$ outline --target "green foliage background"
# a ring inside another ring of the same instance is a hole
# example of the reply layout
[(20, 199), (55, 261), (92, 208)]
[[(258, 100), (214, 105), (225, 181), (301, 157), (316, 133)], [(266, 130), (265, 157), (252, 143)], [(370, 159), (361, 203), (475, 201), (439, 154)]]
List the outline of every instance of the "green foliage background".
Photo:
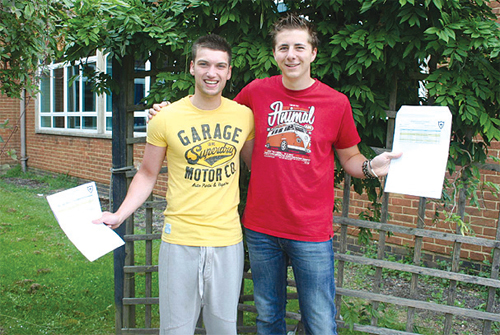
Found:
[[(93, 54), (98, 47), (118, 59), (131, 54), (138, 60), (150, 59), (157, 65), (158, 80), (147, 99), (148, 104), (165, 100), (175, 100), (191, 92), (192, 78), (188, 71), (190, 43), (201, 34), (214, 33), (224, 36), (233, 46), (233, 76), (224, 94), (230, 98), (253, 79), (278, 74), (274, 63), (268, 31), (273, 22), (284, 13), (283, 9), (306, 16), (317, 25), (321, 42), (317, 59), (313, 65), (313, 76), (349, 96), (362, 142), (361, 151), (369, 156), (373, 154), (367, 146), (385, 146), (387, 115), (392, 90), (397, 89), (396, 111), (402, 104), (428, 104), (447, 105), (453, 113), (453, 128), (448, 169), (452, 174), (461, 165), (464, 179), (478, 173), (472, 163), (483, 163), (487, 157), (487, 148), (491, 141), (500, 139), (500, 57), (500, 30), (488, 2), (481, 0), (318, 0), (286, 1), (279, 6), (272, 0), (229, 0), (225, 1), (179, 0), (149, 1), (133, 0), (27, 1), (0, 0), (2, 20), (0, 26), (1, 92), (16, 96), (20, 87), (27, 86), (35, 92), (34, 84), (25, 77), (35, 73), (37, 54), (46, 62), (58, 56), (71, 63)], [(98, 91), (111, 90), (120, 92), (109, 76), (96, 73), (93, 78)], [(419, 95), (421, 82), (429, 92), (426, 96)], [(361, 191), (366, 184), (356, 181), (356, 190)], [(371, 187), (370, 198), (377, 196)]]

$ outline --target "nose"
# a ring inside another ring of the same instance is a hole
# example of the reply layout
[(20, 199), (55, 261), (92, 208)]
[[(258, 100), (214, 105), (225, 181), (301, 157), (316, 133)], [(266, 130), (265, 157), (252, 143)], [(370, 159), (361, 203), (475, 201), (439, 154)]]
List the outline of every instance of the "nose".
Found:
[(216, 76), (216, 67), (214, 66), (210, 66), (207, 71), (207, 76), (211, 78)]
[(287, 59), (294, 59), (296, 56), (294, 51), (293, 48), (290, 48), (287, 53), (286, 56)]

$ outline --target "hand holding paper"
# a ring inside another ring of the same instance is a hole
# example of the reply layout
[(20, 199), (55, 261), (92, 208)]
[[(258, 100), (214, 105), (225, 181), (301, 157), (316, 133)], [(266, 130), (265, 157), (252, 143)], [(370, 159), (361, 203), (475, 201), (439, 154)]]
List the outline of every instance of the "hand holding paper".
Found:
[(392, 160), (401, 157), (402, 153), (403, 152), (396, 152), (392, 151), (394, 152), (385, 152), (375, 157), (371, 160), (371, 167), (378, 177), (386, 176), (389, 170), (390, 166)]
[(93, 224), (92, 220), (101, 217), (101, 209), (95, 183), (92, 182), (48, 196), (47, 200), (60, 226), (71, 241), (89, 261), (93, 261), (111, 251), (124, 244), (124, 241), (113, 231), (108, 227), (102, 224)]
[(448, 107), (444, 106), (402, 106), (397, 114), (393, 147), (393, 151), (400, 151), (404, 153), (401, 158), (391, 162), (385, 186), (385, 192), (397, 193), (432, 198), (440, 198), (442, 190), (449, 150), (452, 117)]
[(123, 221), (116, 214), (108, 212), (103, 212), (101, 217), (92, 221), (92, 223), (97, 224), (101, 224), (101, 223), (107, 226), (112, 229), (116, 229), (120, 226)]

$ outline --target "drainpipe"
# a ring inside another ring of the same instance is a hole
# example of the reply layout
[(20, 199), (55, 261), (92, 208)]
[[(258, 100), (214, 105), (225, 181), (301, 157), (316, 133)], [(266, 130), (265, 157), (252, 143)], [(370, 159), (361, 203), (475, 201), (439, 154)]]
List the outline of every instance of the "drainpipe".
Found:
[(25, 173), (27, 169), (27, 165), (26, 148), (26, 107), (25, 103), (26, 99), (26, 91), (24, 88), (21, 94), (20, 109), (20, 127), (21, 149), (21, 167), (23, 172)]

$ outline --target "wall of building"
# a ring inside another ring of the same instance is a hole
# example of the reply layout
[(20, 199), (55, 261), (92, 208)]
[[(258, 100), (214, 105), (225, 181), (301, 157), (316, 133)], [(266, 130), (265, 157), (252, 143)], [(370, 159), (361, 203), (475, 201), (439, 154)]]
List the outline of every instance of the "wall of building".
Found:
[[(470, 225), (471, 232), (467, 235), (494, 240), (499, 222), (500, 204), (500, 199), (486, 188), (477, 192), (480, 200), (480, 208), (470, 205), (466, 206), (464, 221)], [(419, 197), (396, 194), (390, 194), (389, 201), (389, 219), (388, 223), (412, 228), (416, 227), (418, 214)], [(456, 224), (444, 220), (443, 205), (434, 200), (428, 200), (426, 205), (425, 220), (425, 229), (439, 231), (454, 234), (456, 230)], [(451, 254), (454, 243), (430, 238), (423, 238), (423, 248), (426, 254), (426, 262), (435, 265), (437, 261), (447, 259)], [(461, 257), (464, 261), (468, 261), (481, 263), (486, 260), (491, 261), (491, 248), (486, 247), (463, 244), (461, 250)], [(414, 246), (414, 241), (411, 236), (400, 234), (395, 234), (385, 240), (389, 250), (401, 255)], [(367, 211), (370, 205), (366, 194), (360, 195), (351, 190), (350, 209), (350, 217), (358, 218), (360, 213)], [(500, 186), (500, 172), (481, 170), (481, 182), (488, 181)], [(494, 142), (489, 150), (489, 155), (500, 158), (500, 142)], [(348, 233), (354, 237), (358, 236), (358, 228), (351, 228)], [(357, 245), (353, 250), (362, 250), (354, 238), (351, 245)], [(338, 189), (335, 197), (343, 197), (343, 191)], [(334, 225), (334, 231), (340, 231), (340, 225)], [(451, 211), (453, 206), (447, 206), (446, 211)], [(453, 213), (456, 213), (458, 205), (453, 208)], [(374, 234), (373, 239), (377, 241), (378, 235)], [(439, 218), (435, 219), (435, 213), (439, 213)], [(403, 248), (394, 248), (399, 245)]]
[(499, 19), (496, 21), (500, 23), (500, 3), (499, 1), (491, 1), (489, 4), (489, 6), (494, 10), (492, 10), (495, 15), (499, 18)]

